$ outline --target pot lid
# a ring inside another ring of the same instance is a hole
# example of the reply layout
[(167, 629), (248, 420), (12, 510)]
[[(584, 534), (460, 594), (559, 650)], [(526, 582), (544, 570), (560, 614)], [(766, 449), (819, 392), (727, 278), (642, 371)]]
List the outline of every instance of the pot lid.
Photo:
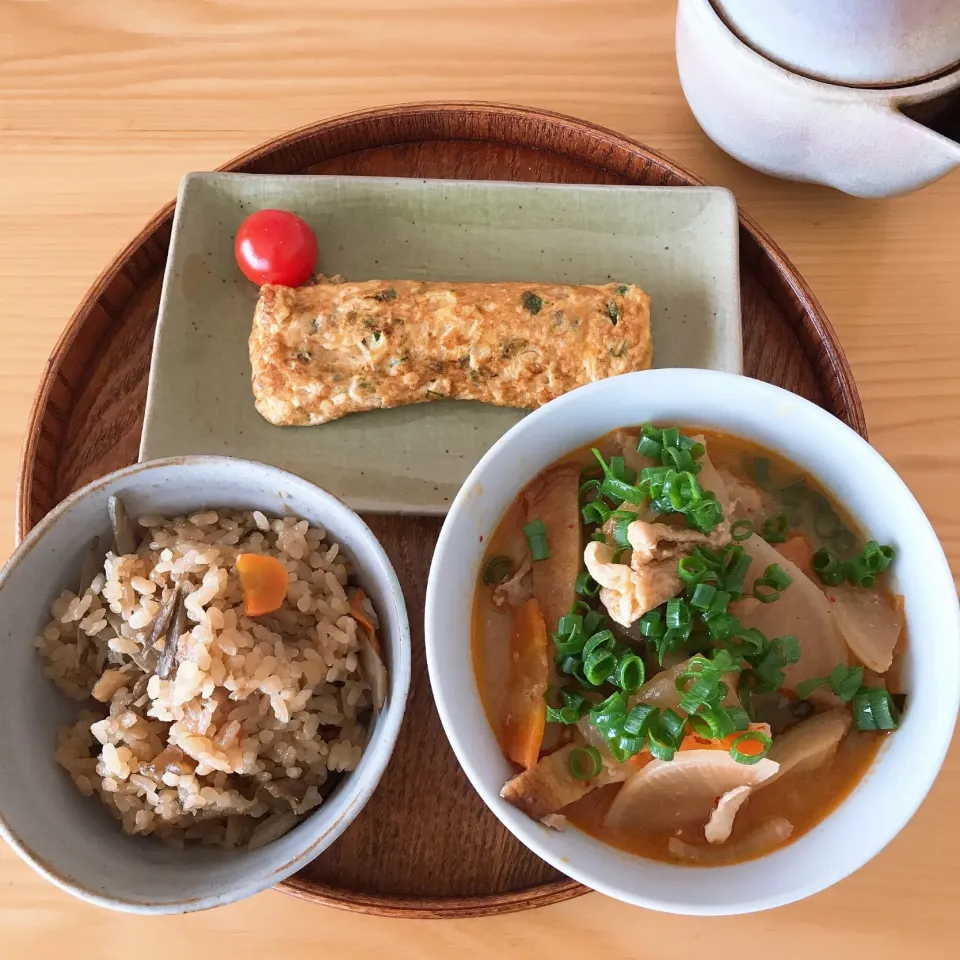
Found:
[(784, 67), (815, 78), (851, 85), (907, 85), (960, 66), (960, 0), (737, 0), (709, 0), (724, 20), (750, 47)]

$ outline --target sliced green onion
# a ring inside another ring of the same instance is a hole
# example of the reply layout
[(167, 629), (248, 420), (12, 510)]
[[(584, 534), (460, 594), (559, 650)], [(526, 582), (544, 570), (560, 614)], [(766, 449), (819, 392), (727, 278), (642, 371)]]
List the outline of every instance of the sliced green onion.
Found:
[(782, 512), (775, 517), (765, 520), (761, 529), (761, 537), (769, 543), (776, 543), (785, 542), (788, 525), (788, 519), (786, 513)]
[(692, 617), (689, 606), (681, 598), (673, 598), (667, 601), (665, 616), (665, 622), (668, 629), (675, 629), (684, 631), (687, 636), (692, 628)]
[(845, 575), (850, 582), (863, 587), (874, 587), (876, 576), (886, 570), (895, 557), (895, 552), (892, 547), (886, 545), (882, 546), (875, 541), (867, 541), (861, 554), (850, 559), (844, 567)]
[(797, 637), (792, 635), (787, 635), (771, 640), (771, 646), (777, 650), (782, 662), (786, 665), (798, 663), (800, 658), (800, 646)]
[(523, 531), (526, 537), (533, 562), (548, 559), (550, 555), (547, 540), (546, 528), (540, 517), (523, 526)]
[(665, 628), (663, 620), (663, 616), (661, 608), (656, 608), (641, 616), (638, 622), (638, 629), (642, 636), (648, 639), (657, 639), (663, 636), (665, 632)]
[(754, 582), (752, 593), (753, 597), (763, 603), (770, 603), (779, 599), (781, 595), (781, 590), (761, 577)]
[(575, 582), (575, 592), (579, 595), (594, 597), (599, 593), (600, 587), (598, 583), (592, 578), (588, 571), (584, 570), (578, 576)]
[(679, 428), (675, 426), (673, 427), (663, 428), (661, 431), (661, 441), (664, 447), (675, 447), (679, 446), (680, 438)]
[(677, 749), (676, 745), (663, 735), (663, 731), (652, 729), (648, 732), (647, 744), (651, 754), (656, 760), (669, 761), (673, 760)]
[(562, 725), (574, 725), (580, 720), (580, 714), (575, 710), (568, 707), (556, 708), (547, 705), (546, 710), (546, 723), (558, 723)]
[(708, 568), (702, 558), (692, 555), (687, 555), (680, 558), (678, 562), (678, 574), (680, 578), (684, 583), (689, 585), (696, 584), (706, 572)]
[(660, 463), (663, 452), (663, 447), (659, 440), (645, 434), (641, 433), (637, 447), (637, 451), (640, 455)]
[(689, 526), (704, 533), (712, 532), (723, 519), (722, 509), (717, 501), (704, 499), (701, 503), (697, 504), (687, 516)]
[(693, 608), (702, 612), (709, 611), (714, 600), (718, 592), (714, 586), (704, 583), (697, 583), (689, 599), (689, 605)]
[(755, 580), (753, 586), (753, 596), (765, 604), (778, 600), (782, 592), (793, 582), (792, 578), (783, 571), (779, 564), (773, 563), (766, 568), (762, 577)]
[(513, 572), (513, 562), (509, 557), (503, 556), (495, 556), (489, 560), (483, 570), (482, 577), (484, 583), (493, 586), (498, 584), (508, 579)]
[(703, 501), (703, 492), (694, 474), (688, 471), (677, 472), (665, 485), (665, 490), (675, 512), (688, 513), (695, 507)]
[(591, 541), (594, 541), (606, 544), (607, 542), (606, 535), (602, 529), (595, 529), (591, 535)]
[(561, 688), (559, 692), (559, 697), (564, 706), (576, 710), (579, 716), (583, 716), (589, 711), (591, 704), (583, 695), (575, 691), (571, 691), (565, 688)]
[(588, 636), (593, 636), (605, 621), (604, 615), (599, 611), (590, 609), (583, 617), (583, 627), (584, 633)]
[(674, 742), (678, 742), (681, 739), (686, 720), (678, 714), (672, 708), (668, 708), (660, 713), (660, 723)]
[(579, 489), (579, 495), (582, 502), (585, 498), (585, 494), (595, 494), (586, 502), (593, 502), (599, 495), (601, 483), (599, 479), (591, 478), (582, 483)]
[[(734, 740), (729, 751), (731, 757), (741, 764), (750, 765), (758, 763), (767, 753), (772, 745), (772, 741), (770, 737), (760, 731), (747, 731)], [(756, 753), (745, 753), (740, 746), (749, 742), (759, 743), (762, 749)]]
[(782, 569), (778, 563), (772, 563), (764, 571), (763, 578), (772, 582), (782, 590), (786, 588), (793, 583), (793, 578)]
[(723, 590), (716, 590), (708, 608), (704, 613), (712, 616), (727, 612), (727, 606), (731, 599), (731, 594)]
[(732, 706), (725, 709), (727, 714), (733, 725), (733, 731), (744, 731), (748, 729), (751, 721), (747, 711), (740, 707)]
[(574, 778), (584, 781), (592, 779), (598, 776), (602, 768), (602, 758), (598, 748), (591, 746), (578, 746), (571, 751), (568, 762), (570, 772)]
[(581, 514), (586, 524), (596, 524), (601, 525), (608, 520), (612, 512), (611, 510), (603, 501), (598, 498), (582, 507)]
[(753, 658), (761, 655), (767, 650), (767, 643), (766, 638), (760, 630), (756, 628), (746, 628), (740, 627), (734, 635), (734, 638), (739, 646), (745, 651), (743, 656)]
[(620, 516), (617, 522), (614, 532), (614, 539), (617, 546), (623, 550), (632, 549), (632, 545), (627, 535), (627, 531), (630, 525), (637, 519), (636, 514), (628, 511), (625, 516)]
[(626, 716), (625, 700), (618, 690), (590, 709), (590, 719), (597, 726), (607, 725), (614, 721), (619, 722)]
[(714, 652), (712, 657), (708, 662), (712, 670), (722, 675), (722, 674), (740, 670), (741, 666), (735, 657), (728, 651), (720, 649)]
[[(622, 476), (618, 476), (604, 460), (598, 449), (594, 448), (591, 450), (603, 469), (604, 477), (600, 487), (601, 494), (615, 500), (624, 501), (635, 504), (639, 504), (643, 502), (645, 495), (643, 491), (625, 480)], [(622, 462), (622, 458), (614, 458), (614, 459)]]
[(702, 723), (709, 732), (708, 739), (721, 739), (736, 731), (735, 725), (726, 709), (718, 705), (713, 706), (705, 705), (697, 712), (696, 716)]
[(783, 668), (785, 664), (779, 652), (772, 647), (768, 647), (766, 651), (753, 666), (757, 692), (773, 692), (781, 687), (785, 679)]
[(899, 726), (899, 713), (889, 693), (885, 689), (862, 687), (853, 698), (854, 721), (858, 730), (893, 730)]
[(730, 527), (731, 536), (734, 541), (739, 542), (749, 539), (753, 534), (754, 530), (752, 521), (748, 519), (741, 519), (734, 522)]
[(621, 657), (616, 669), (614, 679), (615, 684), (627, 694), (635, 694), (645, 682), (645, 667), (642, 659), (631, 651)]
[(844, 578), (844, 570), (843, 565), (835, 555), (825, 548), (821, 548), (814, 552), (812, 559), (812, 566), (818, 577), (825, 585), (836, 586), (840, 584)]
[(586, 638), (582, 631), (575, 632), (577, 633), (562, 637), (558, 634), (554, 634), (554, 642), (558, 657), (565, 659), (568, 657), (580, 657), (586, 640)]
[(693, 554), (703, 561), (708, 568), (719, 571), (723, 563), (725, 557), (725, 553), (720, 553), (702, 545), (695, 548)]
[(694, 473), (699, 472), (699, 465), (695, 463), (694, 459), (690, 451), (676, 447), (664, 447), (662, 453), (662, 458), (664, 462), (669, 461), (672, 468), (679, 471)]
[(600, 649), (583, 658), (583, 675), (589, 684), (593, 686), (600, 686), (611, 677), (616, 667), (617, 661), (613, 653), (607, 650)]
[(726, 612), (712, 614), (705, 620), (708, 631), (714, 641), (719, 642), (727, 640), (735, 636), (742, 629), (738, 618)]
[(582, 655), (584, 661), (594, 653), (600, 651), (612, 653), (616, 644), (616, 640), (612, 632), (608, 628), (595, 633), (588, 639), (583, 648)]
[[(744, 589), (744, 578), (752, 563), (752, 559), (749, 555), (742, 553), (734, 558), (721, 578), (720, 585), (723, 590), (734, 596), (742, 596)], [(733, 548), (742, 551), (742, 547)]]
[(855, 585), (865, 589), (872, 589), (876, 583), (876, 575), (869, 567), (867, 563), (861, 555), (850, 559), (844, 566), (845, 575), (848, 580)]
[(585, 689), (595, 685), (591, 684), (586, 678), (583, 671), (583, 660), (578, 656), (557, 657), (558, 670), (565, 674), (574, 677)]
[(612, 456), (609, 463), (610, 472), (617, 478), (628, 482), (632, 482), (631, 473), (627, 470), (624, 457), (620, 456)]
[(646, 736), (651, 724), (659, 717), (659, 709), (648, 704), (641, 702), (633, 707), (627, 715), (623, 723), (623, 729), (626, 734), (642, 739)]
[(864, 670), (863, 666), (850, 667), (839, 665), (830, 673), (829, 682), (835, 694), (845, 702), (849, 702), (856, 695), (863, 683)]
[(645, 746), (645, 738), (627, 737), (620, 737), (617, 742), (617, 752), (612, 749), (611, 750), (616, 756), (618, 752), (623, 759), (618, 762), (624, 762), (642, 751)]

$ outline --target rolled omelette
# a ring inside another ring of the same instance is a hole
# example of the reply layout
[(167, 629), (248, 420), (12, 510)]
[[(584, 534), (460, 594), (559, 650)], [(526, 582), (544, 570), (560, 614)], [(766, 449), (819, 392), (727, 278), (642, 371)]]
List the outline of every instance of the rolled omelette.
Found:
[(446, 399), (474, 400), (507, 407), (535, 408), (585, 383), (652, 366), (649, 298), (636, 284), (578, 285), (515, 283), (450, 283), (401, 280), (391, 281), (341, 282), (334, 280), (296, 288), (265, 284), (261, 289), (249, 343), (256, 410), (273, 425), (319, 425), (355, 412)]

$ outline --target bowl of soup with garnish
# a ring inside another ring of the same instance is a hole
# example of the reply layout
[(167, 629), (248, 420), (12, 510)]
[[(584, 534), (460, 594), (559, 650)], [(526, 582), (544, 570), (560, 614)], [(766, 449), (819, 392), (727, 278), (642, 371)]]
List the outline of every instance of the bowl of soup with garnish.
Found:
[(748, 912), (794, 901), (838, 881), (872, 857), (903, 828), (924, 797), (942, 763), (960, 707), (960, 618), (952, 576), (935, 533), (907, 487), (869, 444), (817, 405), (766, 383), (710, 371), (660, 370), (613, 378), (570, 393), (523, 420), (493, 447), (469, 477), (444, 524), (427, 587), (426, 637), (431, 683), (447, 735), (468, 777), (493, 812), (528, 847), (570, 877), (622, 900), (653, 908), (695, 914)]

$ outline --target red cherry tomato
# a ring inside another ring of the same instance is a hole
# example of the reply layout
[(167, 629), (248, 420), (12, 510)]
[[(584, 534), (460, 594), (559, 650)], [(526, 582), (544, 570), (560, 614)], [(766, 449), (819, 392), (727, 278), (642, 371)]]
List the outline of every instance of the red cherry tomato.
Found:
[(241, 225), (235, 240), (235, 255), (240, 269), (248, 279), (259, 285), (270, 283), (288, 286), (298, 286), (304, 283), (313, 275), (318, 257), (318, 247), (315, 235), (305, 221), (294, 214), (285, 211), (266, 209), (252, 214)]

